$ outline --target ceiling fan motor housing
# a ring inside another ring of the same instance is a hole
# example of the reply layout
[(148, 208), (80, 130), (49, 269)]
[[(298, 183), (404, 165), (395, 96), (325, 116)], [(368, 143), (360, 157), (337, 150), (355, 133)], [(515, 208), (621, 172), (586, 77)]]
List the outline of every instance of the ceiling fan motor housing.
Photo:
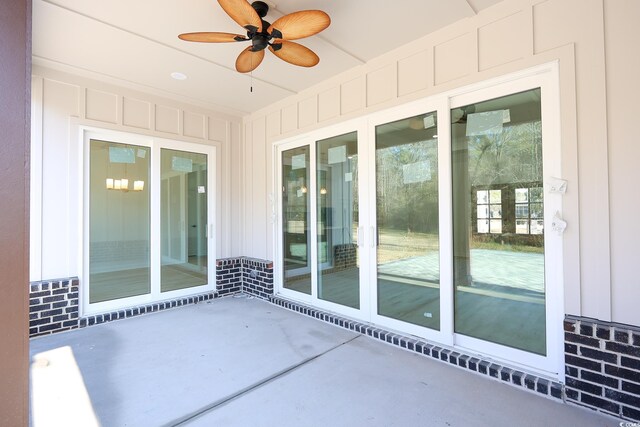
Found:
[(248, 28), (247, 37), (252, 41), (252, 51), (258, 51), (266, 49), (273, 36), (267, 32), (267, 30), (271, 24), (263, 19), (268, 13), (269, 7), (265, 2), (259, 1), (254, 1), (251, 5), (261, 19), (262, 23), (262, 31), (258, 33), (254, 27)]
[(253, 48), (251, 49), (254, 51), (264, 50), (268, 45), (268, 42), (271, 37), (262, 33), (258, 34), (255, 34), (251, 39)]

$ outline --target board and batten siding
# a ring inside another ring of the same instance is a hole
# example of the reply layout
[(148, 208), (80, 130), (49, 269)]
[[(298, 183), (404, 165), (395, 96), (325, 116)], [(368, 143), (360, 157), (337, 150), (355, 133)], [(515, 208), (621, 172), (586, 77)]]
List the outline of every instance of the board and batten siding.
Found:
[(201, 107), (124, 88), (42, 67), (34, 67), (32, 78), (32, 119), (31, 242), (30, 282), (79, 276), (82, 253), (81, 234), (82, 172), (80, 155), (82, 142), (79, 130), (81, 126), (146, 136), (215, 146), (217, 150), (216, 179), (216, 222), (217, 242), (216, 255), (222, 258), (241, 255), (238, 239), (232, 238), (240, 232), (231, 228), (231, 217), (238, 216), (240, 184), (243, 178), (239, 169), (231, 166), (231, 158), (236, 158), (240, 140), (241, 118), (220, 113)]
[(237, 159), (243, 168), (245, 180), (242, 187), (244, 214), (237, 219), (244, 224), (234, 228), (243, 231), (241, 252), (245, 255), (265, 259), (274, 259), (273, 246), (274, 233), (273, 144), (277, 141), (360, 116), (552, 61), (558, 61), (560, 70), (562, 178), (568, 180), (568, 190), (563, 199), (563, 216), (568, 224), (564, 237), (563, 259), (566, 313), (639, 326), (640, 279), (634, 268), (639, 259), (640, 221), (636, 220), (640, 210), (639, 171), (635, 164), (640, 157), (639, 144), (634, 142), (636, 102), (640, 92), (637, 76), (640, 72), (637, 47), (640, 43), (640, 31), (635, 20), (640, 14), (640, 2), (633, 0), (506, 0), (469, 19), (465, 19), (298, 93), (244, 118), (241, 154)]

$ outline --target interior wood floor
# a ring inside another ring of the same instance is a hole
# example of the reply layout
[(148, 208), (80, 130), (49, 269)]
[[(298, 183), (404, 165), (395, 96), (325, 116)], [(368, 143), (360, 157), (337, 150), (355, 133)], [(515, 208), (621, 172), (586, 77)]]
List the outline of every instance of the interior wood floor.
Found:
[[(455, 331), (461, 334), (543, 355), (546, 347), (545, 329), (545, 313), (544, 294), (535, 293), (527, 289), (491, 285), (475, 282), (473, 287), (458, 286), (455, 295)], [(437, 283), (381, 273), (378, 277), (378, 314), (384, 316), (433, 329), (439, 329), (440, 321), (440, 290)], [(359, 307), (359, 268), (353, 268), (321, 275), (319, 294), (320, 299), (355, 308)], [(286, 287), (299, 292), (311, 293), (310, 277), (297, 281), (289, 280)]]
[[(475, 281), (473, 286), (457, 286), (455, 294), (455, 331), (461, 334), (543, 355), (546, 346), (544, 293), (525, 285), (520, 287), (491, 284)], [(417, 278), (415, 273), (405, 265), (405, 274), (388, 269), (378, 274), (378, 314), (432, 329), (440, 329), (440, 290), (437, 282)], [(146, 294), (150, 292), (149, 268), (138, 268), (113, 272), (91, 274), (91, 303)], [(360, 295), (359, 270), (357, 267), (338, 271), (328, 271), (320, 276), (318, 294), (320, 299), (358, 309)], [(161, 269), (161, 288), (164, 292), (203, 285), (207, 283), (206, 269), (193, 264), (202, 264), (202, 260), (193, 258), (186, 264), (163, 265)], [(291, 277), (286, 280), (285, 288), (311, 294), (311, 278), (307, 276)]]
[[(90, 274), (90, 302), (94, 303), (147, 294), (150, 292), (150, 268), (137, 268), (111, 272)], [(165, 292), (208, 284), (206, 269), (201, 272), (191, 264), (173, 264), (161, 266), (161, 291)]]

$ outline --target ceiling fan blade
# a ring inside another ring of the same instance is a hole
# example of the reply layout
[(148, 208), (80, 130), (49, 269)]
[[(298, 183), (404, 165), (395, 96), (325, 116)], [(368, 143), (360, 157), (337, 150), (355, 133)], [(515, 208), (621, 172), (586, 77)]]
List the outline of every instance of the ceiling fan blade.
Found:
[[(284, 40), (275, 40), (269, 48), (277, 57), (289, 63), (300, 66), (307, 67), (313, 67), (319, 63), (319, 57), (310, 49), (300, 44)], [(280, 44), (281, 48), (277, 48)]]
[(259, 66), (263, 59), (265, 54), (265, 50), (255, 51), (257, 52), (252, 51), (252, 46), (251, 46), (241, 52), (236, 61), (236, 69), (238, 72), (245, 73), (252, 71)]
[(178, 36), (181, 40), (194, 42), (217, 43), (228, 42), (245, 41), (249, 39), (244, 36), (229, 33), (213, 32), (194, 32), (190, 33), (183, 33)]
[(267, 30), (274, 38), (286, 40), (296, 40), (316, 34), (327, 28), (331, 22), (329, 15), (322, 11), (318, 10), (306, 10), (285, 15), (276, 20)]
[(245, 0), (217, 0), (223, 9), (230, 17), (244, 28), (250, 31), (253, 30), (257, 32), (262, 32), (262, 21), (261, 19), (253, 7)]

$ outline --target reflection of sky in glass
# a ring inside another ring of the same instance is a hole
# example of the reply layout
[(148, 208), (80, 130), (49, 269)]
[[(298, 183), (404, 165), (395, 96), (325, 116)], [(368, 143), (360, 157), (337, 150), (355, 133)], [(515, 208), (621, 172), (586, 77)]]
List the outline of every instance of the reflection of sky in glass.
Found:
[(526, 188), (518, 188), (515, 190), (516, 202), (517, 203), (523, 203), (528, 201), (528, 189)]

